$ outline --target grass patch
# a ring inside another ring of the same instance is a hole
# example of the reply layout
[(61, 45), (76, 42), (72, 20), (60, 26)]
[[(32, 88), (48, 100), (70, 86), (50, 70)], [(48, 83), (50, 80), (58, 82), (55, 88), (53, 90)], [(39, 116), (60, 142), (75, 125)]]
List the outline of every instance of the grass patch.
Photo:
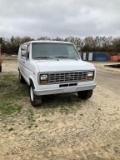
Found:
[(22, 108), (22, 106), (20, 105), (14, 104), (10, 102), (4, 102), (0, 104), (0, 111), (2, 115), (10, 115), (15, 112), (21, 113), (20, 112)]
[(29, 109), (28, 120), (31, 122), (35, 122), (34, 118), (34, 114), (32, 110), (33, 109)]
[(13, 128), (9, 128), (8, 130), (9, 132), (15, 130)]
[(28, 127), (29, 129), (32, 128), (32, 125), (29, 125)]
[(2, 116), (6, 115), (10, 115), (16, 112), (19, 113), (20, 113), (22, 109), (22, 105), (20, 103), (19, 105), (19, 100), (28, 96), (28, 87), (27, 85), (23, 85), (19, 83), (18, 78), (19, 77), (15, 74), (11, 73), (7, 73), (7, 74), (1, 76), (0, 79), (0, 115)]

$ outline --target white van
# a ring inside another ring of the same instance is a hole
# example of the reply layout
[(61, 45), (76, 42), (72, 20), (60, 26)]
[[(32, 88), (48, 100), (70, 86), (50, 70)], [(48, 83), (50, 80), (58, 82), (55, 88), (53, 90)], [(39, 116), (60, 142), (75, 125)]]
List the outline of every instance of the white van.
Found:
[(96, 86), (95, 81), (96, 70), (93, 64), (86, 62), (82, 61), (75, 47), (72, 43), (67, 42), (53, 41), (31, 41), (20, 45), (18, 55), (18, 61), (19, 79), (22, 84), (26, 81), (29, 86), (30, 98), (31, 103), (33, 106), (37, 106), (41, 104), (42, 102), (42, 95), (56, 94), (73, 92), (77, 92), (79, 97), (80, 98), (85, 100), (91, 97), (93, 92), (93, 90)]

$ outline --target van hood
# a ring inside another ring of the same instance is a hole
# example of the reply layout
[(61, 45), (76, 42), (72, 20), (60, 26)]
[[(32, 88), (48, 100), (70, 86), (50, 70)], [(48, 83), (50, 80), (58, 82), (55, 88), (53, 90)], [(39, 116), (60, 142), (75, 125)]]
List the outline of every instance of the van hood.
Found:
[(95, 70), (95, 68), (93, 64), (86, 62), (85, 62), (81, 60), (58, 60), (60, 61), (54, 60), (42, 60), (38, 61), (37, 62), (35, 61), (34, 63), (37, 63), (38, 70), (41, 72), (50, 72), (65, 71), (72, 71), (72, 70), (76, 71), (80, 70), (78, 71), (83, 70)]

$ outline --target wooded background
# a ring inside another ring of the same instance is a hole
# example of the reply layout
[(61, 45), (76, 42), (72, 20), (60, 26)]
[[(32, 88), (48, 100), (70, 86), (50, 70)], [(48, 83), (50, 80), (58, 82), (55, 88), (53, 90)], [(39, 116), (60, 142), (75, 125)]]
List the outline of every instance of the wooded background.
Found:
[(41, 37), (37, 39), (35, 39), (30, 37), (26, 37), (20, 38), (22, 37), (16, 37), (12, 36), (11, 38), (2, 38), (2, 53), (11, 54), (17, 54), (18, 52), (19, 45), (22, 43), (33, 40), (47, 40), (64, 41), (71, 42), (75, 44), (75, 45), (80, 47), (82, 49), (79, 51), (84, 52), (94, 52), (98, 51), (103, 52), (109, 52), (109, 53), (114, 55), (120, 53), (120, 38), (107, 37), (103, 36), (104, 37), (95, 36), (97, 37), (91, 37), (93, 36), (82, 38), (84, 39), (77, 37), (72, 37), (72, 36), (62, 39), (64, 38), (59, 38), (59, 37), (52, 39), (48, 37)]

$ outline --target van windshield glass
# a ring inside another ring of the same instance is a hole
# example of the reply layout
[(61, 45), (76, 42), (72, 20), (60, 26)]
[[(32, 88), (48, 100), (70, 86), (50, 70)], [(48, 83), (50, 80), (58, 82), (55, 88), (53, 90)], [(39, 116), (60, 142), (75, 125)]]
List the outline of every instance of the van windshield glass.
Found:
[(78, 53), (76, 51), (73, 45), (72, 44), (56, 43), (33, 43), (32, 46), (32, 58), (35, 59), (77, 59), (75, 60), (79, 59)]

